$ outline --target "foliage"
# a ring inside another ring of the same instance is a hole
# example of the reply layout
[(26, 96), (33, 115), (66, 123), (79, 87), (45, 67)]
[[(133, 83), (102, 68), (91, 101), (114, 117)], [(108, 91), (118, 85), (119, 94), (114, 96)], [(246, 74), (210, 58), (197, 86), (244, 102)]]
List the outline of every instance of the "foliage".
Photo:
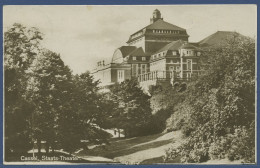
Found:
[(74, 93), (73, 99), (74, 97), (75, 107), (72, 109), (77, 112), (77, 117), (74, 125), (78, 125), (77, 131), (81, 130), (79, 135), (81, 139), (96, 143), (96, 144), (100, 144), (108, 141), (105, 139), (109, 138), (109, 134), (103, 131), (100, 127), (106, 116), (106, 110), (105, 112), (106, 107), (104, 107), (103, 99), (104, 99), (102, 94), (98, 92), (99, 90), (98, 85), (99, 81), (94, 81), (93, 77), (91, 76), (89, 72), (85, 72), (80, 75), (76, 75), (73, 80), (75, 84)]
[(233, 134), (229, 134), (228, 133), (226, 137), (220, 137), (214, 142), (213, 142), (209, 148), (209, 157), (213, 159), (222, 159), (227, 158), (232, 161), (235, 160), (239, 160), (243, 159), (247, 162), (254, 162), (255, 158), (254, 159), (255, 153), (255, 149), (251, 147), (254, 146), (255, 140), (255, 132), (254, 125), (253, 123), (251, 128), (247, 129), (244, 127), (240, 127), (236, 128), (234, 133)]
[(176, 106), (176, 104), (177, 104), (183, 101), (184, 99), (183, 93), (178, 91), (182, 88), (178, 85), (174, 85), (176, 86), (172, 87), (158, 88), (156, 87), (150, 90), (151, 94), (152, 94), (151, 101), (151, 108), (153, 109), (153, 113), (156, 113), (158, 110), (163, 109), (170, 109)]
[(254, 162), (254, 148), (255, 150), (254, 138), (248, 139), (249, 135), (253, 136), (254, 131), (255, 109), (255, 45), (250, 39), (244, 40), (235, 37), (230, 39), (225, 47), (219, 48), (213, 48), (203, 52), (206, 58), (204, 61), (207, 72), (195, 81), (189, 84), (188, 89), (185, 94), (185, 99), (180, 106), (179, 111), (173, 115), (180, 114), (176, 120), (183, 121), (182, 125), (182, 129), (188, 138), (179, 149), (169, 149), (166, 155), (167, 160), (180, 155), (183, 162), (203, 162), (209, 159), (224, 158), (245, 160), (243, 162)]
[(33, 143), (37, 141), (38, 150), (41, 149), (41, 141), (46, 141), (46, 154), (51, 146), (53, 152), (56, 147), (61, 148), (70, 153), (83, 146), (81, 142), (83, 140), (98, 144), (105, 142), (109, 135), (100, 128), (98, 124), (101, 124), (103, 120), (104, 109), (103, 97), (99, 93), (98, 82), (94, 81), (92, 76), (87, 72), (80, 75), (73, 76), (68, 66), (65, 65), (59, 54), (53, 52), (42, 48), (40, 42), (43, 39), (41, 33), (35, 28), (27, 28), (19, 24), (14, 24), (4, 35), (4, 53), (5, 83), (5, 145), (6, 153), (26, 152), (33, 147)]
[(116, 125), (115, 124), (115, 128), (119, 128), (124, 130), (125, 132), (125, 136), (129, 137), (131, 136), (135, 136), (139, 134), (138, 131), (141, 131), (149, 122), (151, 117), (150, 98), (149, 96), (144, 93), (142, 89), (138, 86), (138, 84), (136, 80), (127, 80), (119, 84), (115, 84), (115, 85), (111, 87), (111, 93), (110, 97), (113, 101), (114, 102), (118, 102), (118, 106), (112, 114), (111, 116), (113, 121)]
[(14, 24), (11, 28), (4, 32), (4, 88), (5, 126), (5, 150), (6, 154), (13, 152), (25, 152), (31, 147), (30, 143), (31, 143), (29, 136), (29, 126), (28, 121), (33, 109), (31, 105), (25, 100), (24, 95), (25, 97), (26, 84), (28, 77), (25, 72), (29, 67), (39, 52), (40, 48), (40, 42), (42, 39), (42, 34), (35, 28), (27, 28), (19, 24)]
[(47, 142), (47, 146), (50, 144), (54, 145), (54, 142), (58, 140), (56, 136), (58, 134), (58, 130), (61, 118), (65, 116), (66, 112), (71, 111), (70, 100), (72, 93), (72, 87), (71, 73), (68, 67), (64, 65), (64, 64), (59, 55), (48, 50), (42, 50), (37, 56), (35, 60), (32, 63), (30, 67), (26, 72), (29, 77), (27, 84), (26, 97), (27, 101), (31, 103), (34, 107), (34, 112), (32, 113), (31, 120), (32, 135), (33, 139), (40, 141), (40, 140), (44, 140)]

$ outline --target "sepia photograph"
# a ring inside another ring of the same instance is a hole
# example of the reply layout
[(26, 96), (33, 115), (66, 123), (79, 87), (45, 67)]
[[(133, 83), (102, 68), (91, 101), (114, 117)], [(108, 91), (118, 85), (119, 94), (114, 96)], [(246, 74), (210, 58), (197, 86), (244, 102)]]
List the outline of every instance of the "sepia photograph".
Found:
[(256, 105), (256, 71), (257, 51), (256, 47), (257, 33), (257, 4), (248, 4), (170, 5), (3, 5), (3, 161), (5, 165), (76, 165), (80, 164), (131, 165), (185, 165), (189, 164), (208, 165), (252, 165), (257, 163), (256, 156)]

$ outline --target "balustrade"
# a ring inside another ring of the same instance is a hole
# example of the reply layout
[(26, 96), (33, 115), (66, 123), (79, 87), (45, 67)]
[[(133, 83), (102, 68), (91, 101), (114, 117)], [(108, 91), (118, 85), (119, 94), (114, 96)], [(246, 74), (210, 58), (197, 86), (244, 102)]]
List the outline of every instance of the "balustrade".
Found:
[[(144, 74), (140, 74), (138, 77), (138, 81), (141, 82), (153, 80), (162, 80), (175, 79), (182, 80), (182, 78), (177, 76), (177, 72), (175, 71), (151, 71), (153, 72), (149, 72)], [(201, 73), (201, 71), (199, 70), (193, 70), (189, 77), (187, 77), (185, 74), (185, 77), (183, 77), (183, 80), (188, 80), (188, 78), (191, 78), (191, 77), (193, 73), (197, 75)], [(186, 74), (186, 72), (190, 72), (191, 71), (184, 70), (183, 72)]]

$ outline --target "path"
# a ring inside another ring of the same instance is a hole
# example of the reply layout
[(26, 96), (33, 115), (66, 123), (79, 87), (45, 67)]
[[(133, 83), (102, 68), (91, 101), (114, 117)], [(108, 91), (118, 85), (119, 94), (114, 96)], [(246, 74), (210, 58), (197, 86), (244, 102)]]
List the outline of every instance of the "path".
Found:
[(97, 158), (97, 161), (110, 161), (119, 162), (125, 164), (138, 164), (143, 161), (150, 160), (149, 162), (153, 162), (153, 159), (164, 156), (165, 150), (172, 146), (179, 146), (182, 140), (181, 135), (182, 137), (181, 131), (176, 131), (163, 134), (159, 134), (139, 137), (124, 139), (116, 139), (112, 140), (110, 145), (102, 146), (98, 146), (94, 148), (87, 151), (82, 151), (78, 152), (77, 156), (79, 156), (84, 159), (93, 161)]
[(165, 151), (173, 145), (176, 147), (180, 145), (182, 140), (181, 136), (182, 136), (181, 132), (179, 131), (175, 131), (177, 132), (171, 132), (164, 135), (154, 140), (143, 143), (133, 146), (134, 147), (140, 147), (144, 145), (151, 144), (152, 144), (155, 142), (163, 141), (167, 140), (171, 140), (172, 141), (164, 145), (139, 151), (136, 152), (128, 155), (121, 156), (114, 158), (115, 161), (120, 162), (124, 164), (138, 164), (145, 160), (161, 157), (165, 155)]

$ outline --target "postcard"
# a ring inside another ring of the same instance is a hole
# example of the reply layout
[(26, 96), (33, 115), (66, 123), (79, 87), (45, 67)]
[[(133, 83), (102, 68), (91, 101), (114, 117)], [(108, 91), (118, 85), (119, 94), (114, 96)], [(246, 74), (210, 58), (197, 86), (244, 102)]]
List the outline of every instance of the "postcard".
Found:
[(25, 4), (21, 5), (7, 4), (3, 5), (3, 122), (3, 165), (10, 165), (159, 165), (257, 165), (256, 139), (257, 87), (256, 83), (257, 51), (257, 4), (209, 4), (127, 5), (95, 4), (78, 5), (73, 5), (35, 5)]

